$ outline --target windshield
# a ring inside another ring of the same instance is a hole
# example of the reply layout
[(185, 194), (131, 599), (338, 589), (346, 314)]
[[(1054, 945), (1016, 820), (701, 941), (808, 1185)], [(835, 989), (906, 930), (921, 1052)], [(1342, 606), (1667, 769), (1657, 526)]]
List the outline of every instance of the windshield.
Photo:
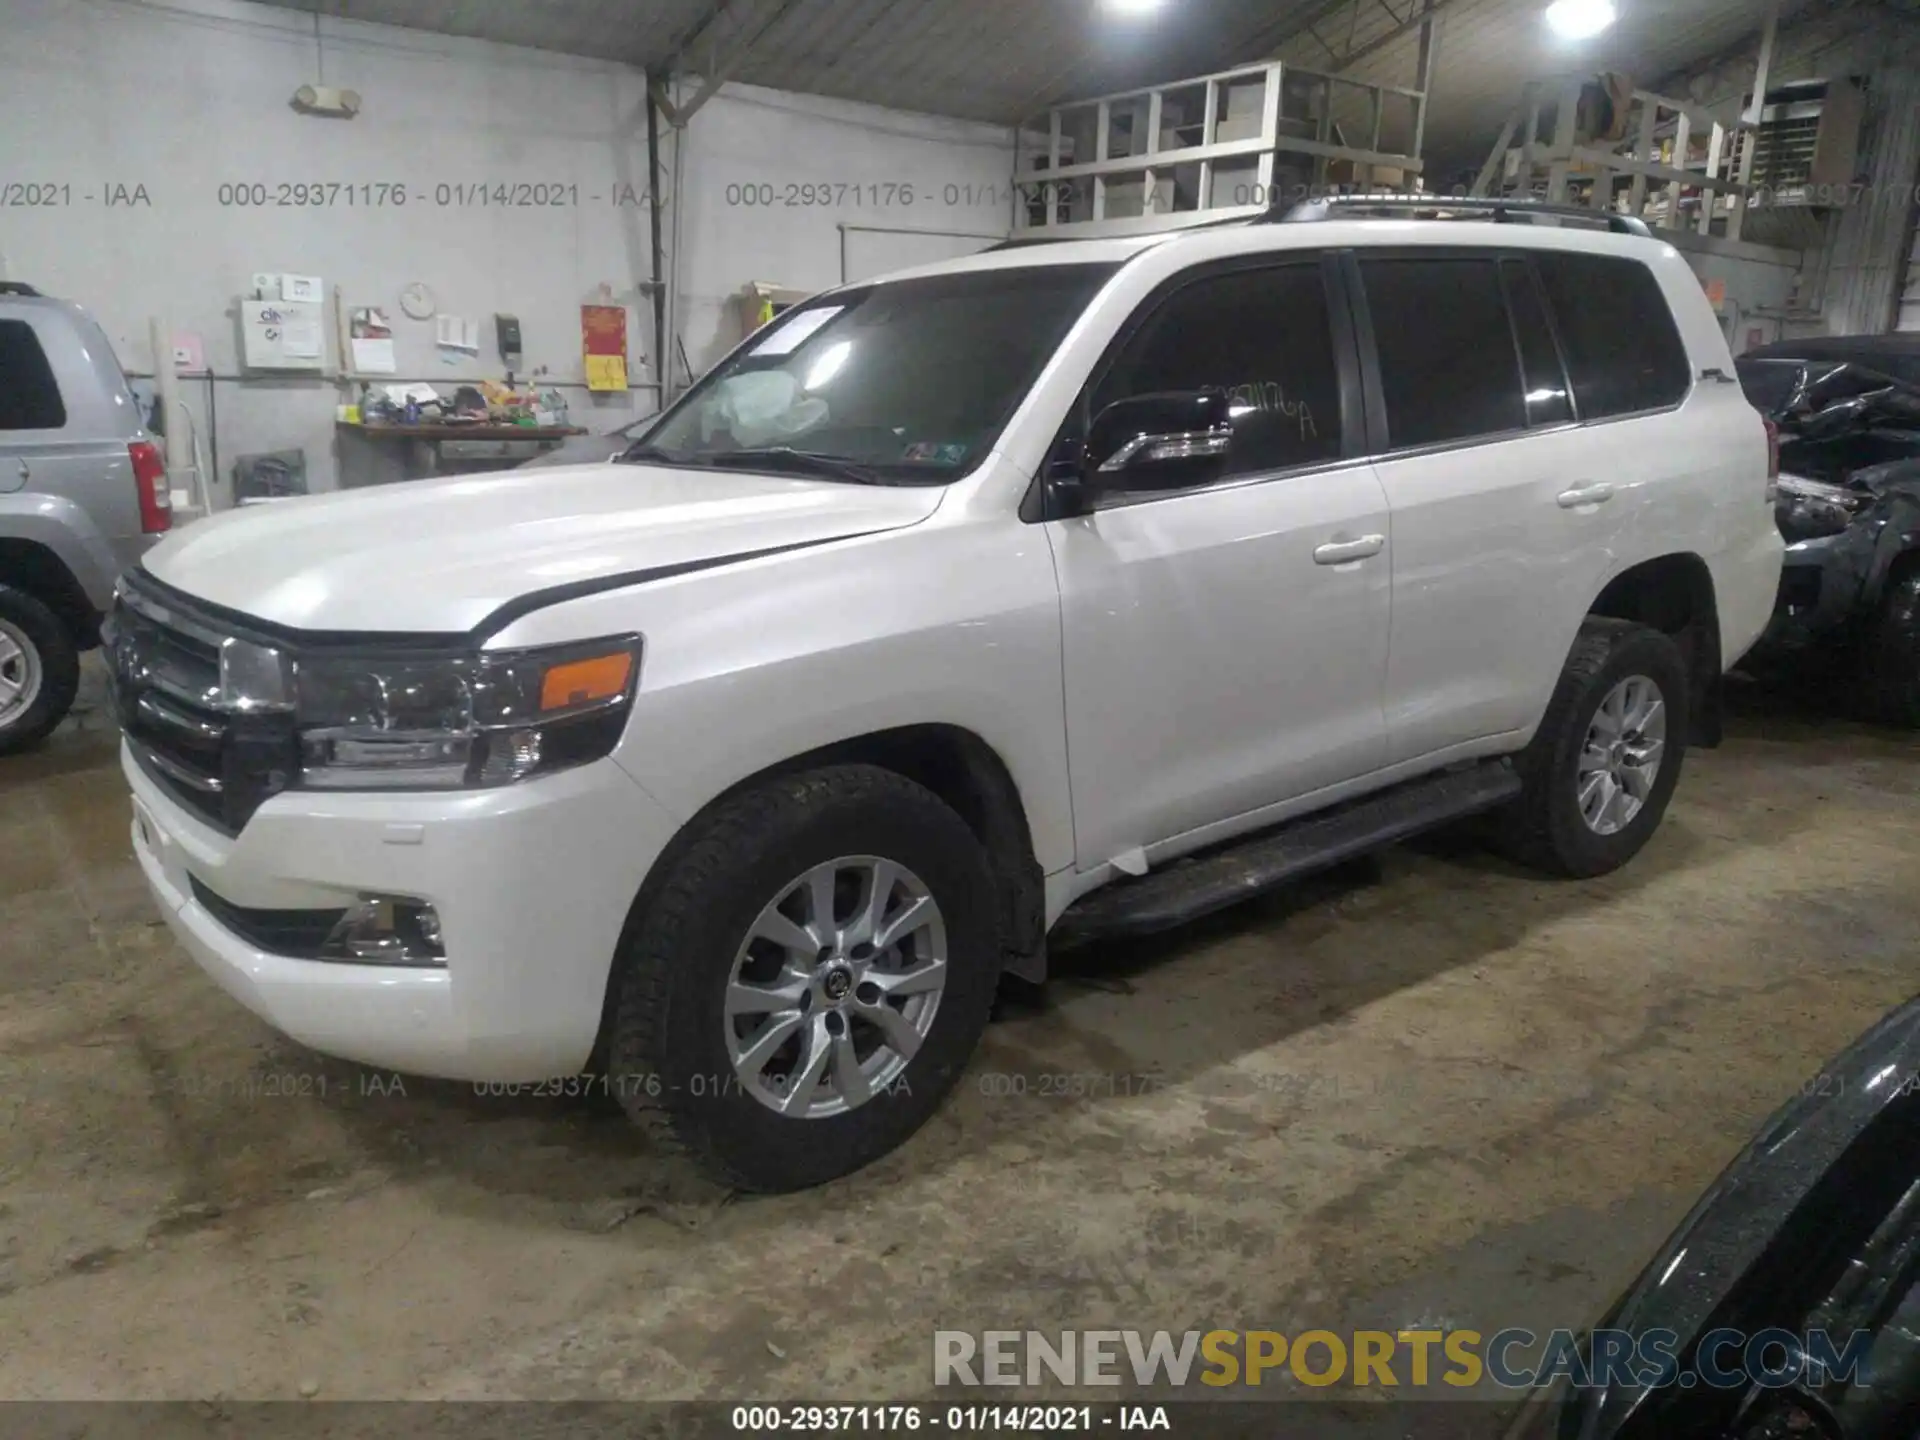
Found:
[(968, 471), (984, 455), (1059, 342), (1116, 265), (1074, 264), (978, 271), (877, 284), (840, 291), (788, 311), (701, 381), (623, 459), (733, 469), (776, 469), (869, 483), (945, 483)]

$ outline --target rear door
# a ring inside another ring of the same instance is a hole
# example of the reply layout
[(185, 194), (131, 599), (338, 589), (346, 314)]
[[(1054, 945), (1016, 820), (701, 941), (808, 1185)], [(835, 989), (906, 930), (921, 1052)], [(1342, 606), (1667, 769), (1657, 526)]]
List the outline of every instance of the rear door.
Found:
[(1566, 658), (1572, 632), (1609, 573), (1619, 537), (1635, 507), (1632, 481), (1613, 461), (1616, 445), (1635, 443), (1625, 433), (1604, 440), (1583, 429), (1542, 295), (1526, 253), (1428, 247), (1356, 253), (1362, 329), (1373, 337), (1376, 465), (1394, 516), (1393, 619), (1386, 691), (1386, 719), (1392, 763), (1407, 762), (1527, 728), (1537, 721)]

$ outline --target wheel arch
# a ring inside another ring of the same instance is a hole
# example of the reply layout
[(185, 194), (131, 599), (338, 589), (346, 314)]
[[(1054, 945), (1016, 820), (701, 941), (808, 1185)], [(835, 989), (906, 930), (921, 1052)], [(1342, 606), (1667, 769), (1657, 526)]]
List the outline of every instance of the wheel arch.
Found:
[[(849, 737), (790, 756), (743, 777), (713, 797), (682, 825), (654, 862), (631, 905), (619, 942), (622, 951), (678, 858), (701, 835), (708, 817), (736, 795), (778, 777), (832, 765), (868, 764), (897, 773), (927, 788), (955, 810), (980, 841), (988, 858), (1000, 903), (999, 919), (1003, 969), (1035, 983), (1045, 979), (1044, 877), (1035, 854), (1027, 807), (1008, 765), (995, 749), (974, 731), (949, 723), (921, 723)], [(594, 1062), (604, 1056), (616, 976), (610, 968)]]
[(38, 541), (12, 536), (0, 536), (0, 585), (15, 588), (33, 596), (50, 609), (66, 627), (77, 649), (92, 649), (99, 643), (99, 621), (85, 589), (62, 558), (50, 547)]
[(1625, 620), (1658, 630), (1672, 637), (1681, 648), (1691, 681), (1689, 743), (1702, 748), (1716, 748), (1723, 738), (1721, 629), (1716, 589), (1710, 567), (1702, 557), (1690, 552), (1677, 552), (1639, 562), (1612, 577), (1591, 606), (1588, 616)]

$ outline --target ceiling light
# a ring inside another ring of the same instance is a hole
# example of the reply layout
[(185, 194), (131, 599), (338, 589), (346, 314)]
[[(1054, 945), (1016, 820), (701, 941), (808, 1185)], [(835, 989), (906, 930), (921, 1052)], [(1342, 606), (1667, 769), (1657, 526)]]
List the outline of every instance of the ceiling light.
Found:
[(1617, 20), (1617, 12), (1612, 0), (1557, 0), (1545, 11), (1548, 25), (1560, 36), (1572, 40), (1581, 40), (1593, 37), (1610, 27)]
[(1162, 0), (1104, 0), (1105, 8), (1118, 14), (1129, 16), (1143, 16), (1161, 8)]

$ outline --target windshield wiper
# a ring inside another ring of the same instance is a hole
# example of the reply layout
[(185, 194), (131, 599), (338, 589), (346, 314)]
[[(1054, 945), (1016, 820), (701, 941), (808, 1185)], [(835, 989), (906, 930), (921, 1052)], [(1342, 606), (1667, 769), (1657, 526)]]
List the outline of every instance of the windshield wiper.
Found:
[(852, 461), (782, 445), (778, 446), (732, 450), (700, 456), (702, 462), (719, 466), (740, 465), (755, 468), (823, 476), (862, 484), (881, 485), (890, 483), (876, 470)]
[(625, 463), (650, 461), (677, 464), (692, 463), (689, 459), (649, 442), (639, 441), (629, 446), (615, 457), (617, 461)]

